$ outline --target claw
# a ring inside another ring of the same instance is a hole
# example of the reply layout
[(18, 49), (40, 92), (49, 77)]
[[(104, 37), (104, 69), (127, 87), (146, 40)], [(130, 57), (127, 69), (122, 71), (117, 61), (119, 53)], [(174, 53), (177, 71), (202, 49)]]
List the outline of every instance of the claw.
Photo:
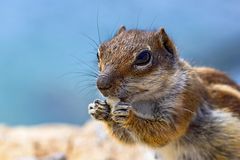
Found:
[(115, 109), (113, 110), (122, 110), (123, 109), (124, 110), (132, 108), (131, 107), (129, 104), (121, 102), (122, 103), (120, 103), (114, 107)]
[(100, 100), (95, 100), (94, 103), (90, 103), (88, 107), (88, 112), (91, 116), (92, 117), (95, 119), (100, 120), (107, 120), (109, 116), (110, 110), (109, 106), (104, 102)]
[(90, 110), (94, 109), (95, 104), (94, 103), (90, 103), (88, 106), (89, 111)]
[(126, 103), (120, 102), (119, 104), (118, 102), (118, 106), (117, 104), (112, 111), (112, 119), (116, 122), (121, 123), (125, 122), (128, 118), (130, 113), (131, 107), (130, 105)]
[(120, 123), (122, 123), (126, 121), (127, 119), (127, 117), (125, 116), (114, 116), (112, 117), (113, 121)]
[(129, 110), (125, 109), (118, 109), (120, 110), (115, 110), (113, 113), (113, 115), (124, 116), (130, 115), (129, 114)]
[(97, 99), (93, 102), (96, 104), (103, 105), (107, 105), (106, 101), (102, 101), (102, 100)]

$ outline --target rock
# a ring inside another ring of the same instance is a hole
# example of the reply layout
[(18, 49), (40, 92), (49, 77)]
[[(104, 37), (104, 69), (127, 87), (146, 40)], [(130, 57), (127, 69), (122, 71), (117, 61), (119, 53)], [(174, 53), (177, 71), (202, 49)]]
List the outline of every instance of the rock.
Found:
[(121, 144), (113, 139), (114, 138), (108, 136), (104, 127), (100, 122), (92, 121), (81, 127), (68, 125), (43, 125), (31, 127), (18, 127), (12, 128), (4, 126), (0, 126), (0, 160), (153, 160), (154, 156), (152, 152), (143, 147), (132, 146), (128, 146)]

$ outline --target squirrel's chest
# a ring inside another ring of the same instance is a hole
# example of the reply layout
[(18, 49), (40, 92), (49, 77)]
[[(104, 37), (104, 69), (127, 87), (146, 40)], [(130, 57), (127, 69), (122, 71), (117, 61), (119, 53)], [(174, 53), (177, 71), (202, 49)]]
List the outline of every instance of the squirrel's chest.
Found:
[(167, 114), (166, 109), (166, 108), (170, 108), (171, 105), (175, 105), (174, 104), (171, 100), (160, 100), (158, 101), (140, 101), (132, 103), (133, 110), (137, 116), (141, 117), (145, 119), (156, 119), (156, 117), (161, 118), (165, 115)]

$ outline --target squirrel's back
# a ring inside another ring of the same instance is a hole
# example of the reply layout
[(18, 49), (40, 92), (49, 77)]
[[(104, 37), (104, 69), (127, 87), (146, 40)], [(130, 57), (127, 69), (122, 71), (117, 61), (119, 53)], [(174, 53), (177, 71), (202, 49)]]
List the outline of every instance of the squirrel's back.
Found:
[(224, 73), (218, 70), (212, 68), (204, 67), (195, 67), (194, 69), (200, 78), (202, 82), (207, 89), (209, 93), (210, 98), (213, 103), (215, 107), (231, 112), (235, 115), (240, 116), (240, 86), (232, 80)]

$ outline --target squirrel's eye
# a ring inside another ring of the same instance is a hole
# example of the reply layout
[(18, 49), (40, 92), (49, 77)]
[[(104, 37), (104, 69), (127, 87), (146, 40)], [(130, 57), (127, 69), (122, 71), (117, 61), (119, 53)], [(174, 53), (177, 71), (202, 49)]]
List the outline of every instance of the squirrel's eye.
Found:
[(143, 51), (138, 54), (134, 63), (135, 65), (139, 65), (140, 66), (145, 65), (149, 63), (151, 58), (151, 54), (150, 51), (146, 50)]

